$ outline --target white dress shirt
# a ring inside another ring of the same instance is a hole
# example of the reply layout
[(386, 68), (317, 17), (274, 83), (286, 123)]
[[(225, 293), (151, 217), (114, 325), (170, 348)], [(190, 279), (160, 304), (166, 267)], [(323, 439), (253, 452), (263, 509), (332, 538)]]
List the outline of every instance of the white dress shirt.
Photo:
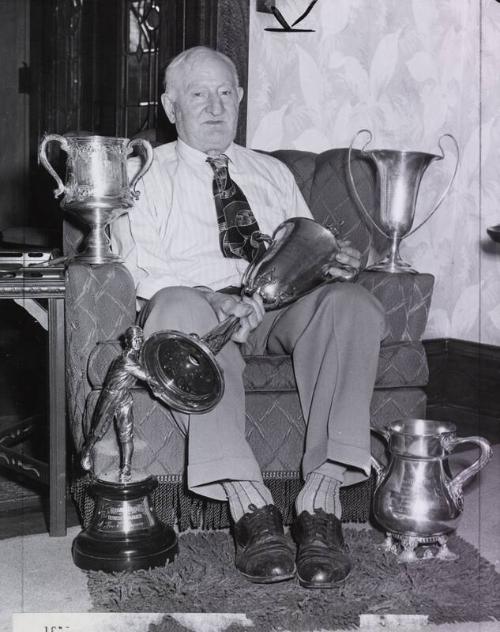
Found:
[[(138, 298), (149, 299), (160, 289), (170, 286), (206, 286), (216, 290), (231, 285), (240, 285), (242, 275), (249, 263), (244, 259), (224, 258), (220, 250), (218, 225), (212, 187), (213, 170), (206, 161), (207, 155), (178, 140), (158, 147), (154, 151), (154, 159), (151, 167), (136, 187), (141, 195), (130, 210), (111, 224), (112, 249), (122, 256), (135, 281)], [(271, 235), (277, 226), (286, 219), (297, 216), (312, 217), (292, 174), (282, 162), (273, 157), (233, 144), (225, 152), (229, 159), (229, 173), (244, 193), (263, 233)], [(138, 169), (138, 162), (130, 159), (129, 168), (131, 172)]]

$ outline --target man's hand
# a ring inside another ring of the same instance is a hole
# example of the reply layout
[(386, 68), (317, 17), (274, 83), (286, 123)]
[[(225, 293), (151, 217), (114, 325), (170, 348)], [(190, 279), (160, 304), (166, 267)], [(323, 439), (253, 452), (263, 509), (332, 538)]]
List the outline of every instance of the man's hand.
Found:
[(334, 265), (328, 269), (328, 273), (333, 280), (340, 280), (349, 281), (355, 278), (359, 272), (361, 264), (361, 255), (358, 250), (350, 246), (350, 241), (346, 240), (338, 240), (338, 242), (340, 249), (335, 258), (337, 262), (342, 265), (338, 266)]
[(262, 299), (257, 293), (251, 297), (246, 296), (242, 297), (216, 292), (206, 293), (206, 298), (214, 310), (220, 322), (221, 321), (232, 315), (236, 316), (240, 318), (240, 327), (231, 338), (234, 342), (243, 343), (247, 340), (249, 333), (259, 325), (263, 318), (265, 312)]

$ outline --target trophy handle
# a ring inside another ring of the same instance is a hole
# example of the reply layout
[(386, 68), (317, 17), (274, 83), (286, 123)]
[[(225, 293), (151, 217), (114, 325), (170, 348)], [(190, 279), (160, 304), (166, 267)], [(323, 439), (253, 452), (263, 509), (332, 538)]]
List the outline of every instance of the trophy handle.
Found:
[[(245, 288), (251, 275), (253, 271), (261, 260), (263, 255), (262, 254), (258, 257), (255, 257), (249, 264), (243, 274), (241, 282), (241, 286)], [(255, 243), (265, 243), (270, 246), (275, 242), (274, 238), (264, 233), (259, 232), (251, 238)], [(275, 232), (277, 232), (277, 228)]]
[(391, 236), (386, 234), (378, 225), (367, 210), (359, 195), (353, 178), (351, 166), (351, 157), (353, 145), (357, 138), (363, 133), (367, 133), (369, 136), (368, 140), (361, 149), (362, 153), (371, 141), (373, 136), (370, 130), (366, 129), (360, 129), (353, 138), (350, 144), (348, 152), (348, 171), (351, 187), (358, 203), (364, 215), (379, 233), (390, 240)]
[(456, 437), (443, 439), (443, 446), (446, 451), (452, 451), (458, 445), (466, 443), (473, 443), (477, 444), (481, 452), (480, 456), (468, 467), (456, 475), (448, 484), (448, 486), (452, 494), (461, 497), (463, 487), (468, 480), (482, 469), (488, 462), (492, 455), (492, 451), (490, 443), (484, 438), (476, 436), (472, 436), (464, 438), (458, 438)]
[[(372, 467), (375, 471), (376, 477), (376, 487), (378, 487), (384, 478), (386, 471), (386, 467), (373, 455), (371, 455), (371, 463)], [(390, 432), (383, 428), (382, 429), (371, 425), (370, 427), (370, 431), (379, 435), (384, 439), (387, 444), (390, 440)]]
[(444, 191), (432, 210), (423, 221), (421, 221), (418, 225), (405, 235), (406, 238), (414, 233), (430, 219), (434, 214), (442, 203), (449, 192), (453, 183), (458, 170), (460, 159), (460, 151), (458, 143), (454, 136), (450, 133), (446, 133), (441, 136), (438, 142), (439, 147), (441, 151), (441, 156), (437, 157), (438, 160), (442, 160), (445, 156), (445, 154), (442, 145), (443, 138), (448, 137), (453, 141), (456, 151), (456, 162), (454, 170), (448, 183)]
[(46, 147), (49, 142), (54, 141), (58, 141), (65, 152), (68, 153), (69, 146), (66, 138), (58, 134), (46, 134), (41, 142), (38, 153), (39, 161), (54, 179), (58, 185), (54, 192), (55, 197), (58, 197), (66, 191), (65, 186), (61, 179), (52, 166), (49, 161), (46, 154)]
[(154, 156), (152, 147), (148, 140), (140, 138), (130, 140), (127, 146), (129, 154), (134, 146), (141, 146), (145, 151), (146, 155), (146, 159), (143, 165), (136, 175), (131, 179), (130, 186), (131, 194), (135, 200), (139, 198), (139, 193), (135, 188), (138, 181), (149, 169), (152, 163)]

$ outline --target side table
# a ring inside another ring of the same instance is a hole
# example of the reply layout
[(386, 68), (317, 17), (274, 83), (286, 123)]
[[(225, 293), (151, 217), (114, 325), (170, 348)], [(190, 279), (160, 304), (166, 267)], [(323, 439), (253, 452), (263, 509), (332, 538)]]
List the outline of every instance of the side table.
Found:
[[(0, 298), (13, 300), (29, 312), (48, 332), (49, 415), (49, 462), (46, 463), (17, 451), (12, 447), (26, 437), (30, 420), (14, 424), (0, 434), (0, 464), (49, 486), (49, 532), (51, 536), (66, 536), (66, 401), (65, 378), (65, 322), (64, 318), (65, 292), (65, 266), (38, 265), (40, 266), (16, 267), (11, 270), (1, 268), (0, 274)], [(39, 303), (39, 299), (47, 299), (47, 308)]]

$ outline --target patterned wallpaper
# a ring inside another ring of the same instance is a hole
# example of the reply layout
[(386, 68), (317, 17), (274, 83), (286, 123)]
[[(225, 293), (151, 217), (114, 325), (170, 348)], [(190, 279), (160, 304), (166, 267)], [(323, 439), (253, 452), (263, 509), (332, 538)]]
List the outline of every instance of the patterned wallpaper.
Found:
[[(348, 145), (359, 128), (369, 128), (374, 136), (370, 147), (440, 153), (438, 142), (443, 133), (452, 133), (460, 147), (460, 168), (452, 190), (430, 221), (402, 242), (401, 254), (421, 272), (430, 272), (437, 278), (426, 338), (449, 337), (500, 345), (500, 249), (486, 235), (486, 227), (500, 222), (500, 71), (500, 4), (494, 0), (336, 0), (320, 0), (300, 26), (315, 29), (313, 33), (276, 33), (264, 31), (266, 26), (277, 26), (273, 16), (255, 12), (255, 0), (251, 0), (248, 127), (247, 140), (250, 147), (265, 149), (290, 148), (317, 151)], [(444, 138), (444, 159), (431, 163), (423, 177), (413, 226), (426, 217), (443, 191), (455, 165), (456, 153), (452, 142)], [(309, 0), (277, 0), (277, 6), (290, 23), (309, 5)]]

